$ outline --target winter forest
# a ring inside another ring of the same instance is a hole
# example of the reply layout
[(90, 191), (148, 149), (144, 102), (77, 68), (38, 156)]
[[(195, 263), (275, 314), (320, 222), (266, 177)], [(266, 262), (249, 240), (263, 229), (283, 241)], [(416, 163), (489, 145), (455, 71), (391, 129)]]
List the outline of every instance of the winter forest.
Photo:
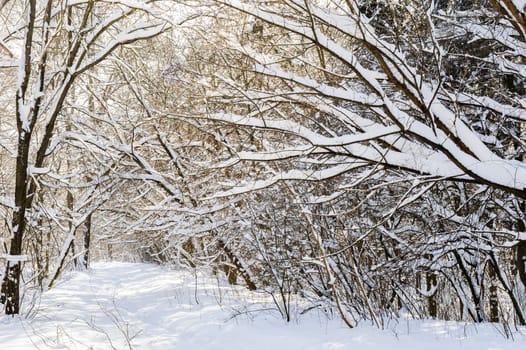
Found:
[(204, 269), (238, 287), (270, 295), (279, 316), (288, 322), (293, 316), (291, 300), (300, 296), (311, 308), (334, 314), (350, 328), (365, 320), (382, 329), (386, 321), (404, 314), (414, 318), (503, 324), (511, 327), (526, 326), (526, 0), (0, 0), (0, 309), (7, 315), (22, 314), (31, 307), (32, 295), (52, 290), (67, 271), (88, 269), (92, 261), (147, 262), (177, 269)]

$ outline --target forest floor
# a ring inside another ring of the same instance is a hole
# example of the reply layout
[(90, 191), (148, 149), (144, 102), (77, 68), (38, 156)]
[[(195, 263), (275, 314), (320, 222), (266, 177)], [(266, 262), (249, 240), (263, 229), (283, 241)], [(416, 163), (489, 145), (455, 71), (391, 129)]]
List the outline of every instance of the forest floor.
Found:
[(489, 324), (477, 325), (458, 322), (433, 321), (417, 321), (405, 319), (389, 320), (382, 331), (366, 322), (351, 330), (336, 317), (329, 319), (321, 311), (294, 312), (294, 321), (285, 323), (267, 296), (228, 286), (214, 278), (145, 264), (119, 263), (97, 263), (87, 272), (73, 272), (64, 277), (56, 287), (42, 295), (33, 308), (27, 311), (25, 317), (0, 317), (0, 350), (40, 349), (91, 349), (204, 350), (311, 350), (362, 349), (408, 350), (415, 349), (466, 349), (471, 350), (526, 349), (526, 328), (515, 330), (506, 339), (502, 325)]

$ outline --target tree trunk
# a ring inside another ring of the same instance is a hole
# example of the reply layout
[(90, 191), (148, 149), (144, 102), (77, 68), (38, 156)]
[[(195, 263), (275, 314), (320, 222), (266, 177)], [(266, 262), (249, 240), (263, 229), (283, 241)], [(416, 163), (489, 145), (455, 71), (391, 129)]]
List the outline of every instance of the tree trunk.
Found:
[(489, 268), (488, 272), (489, 282), (490, 283), (489, 290), (489, 318), (490, 322), (499, 322), (499, 305), (498, 296), (497, 277), (495, 269), (491, 263), (488, 267)]
[[(38, 96), (33, 96), (31, 103), (33, 108), (28, 111), (29, 103), (27, 94), (32, 70), (31, 64), (33, 37), (35, 26), (36, 0), (30, 0), (28, 4), (27, 21), (27, 28), (25, 33), (23, 55), (21, 60), (20, 75), (16, 95), (16, 115), (18, 138), (15, 177), (15, 208), (12, 221), (12, 234), (10, 244), (10, 256), (7, 260), (6, 272), (2, 284), (0, 301), (4, 303), (6, 314), (11, 315), (18, 314), (20, 307), (20, 284), (22, 255), (22, 246), (26, 223), (26, 210), (31, 207), (34, 193), (36, 192), (36, 183), (29, 184), (31, 180), (28, 175), (29, 163), (29, 154), (32, 135), (42, 100), (47, 53), (45, 49), (39, 61), (37, 79), (41, 90), (36, 92)], [(47, 0), (43, 22), (49, 25), (52, 1)], [(43, 26), (43, 42), (48, 43), (48, 26)], [(43, 165), (36, 162), (35, 167), (40, 167)]]
[[(523, 285), (524, 289), (526, 289), (526, 240), (520, 240), (516, 246), (515, 266), (516, 266), (517, 273)], [(518, 226), (516, 227), (518, 232), (522, 232), (526, 231), (525, 224), (523, 220), (519, 219), (516, 224)], [(523, 213), (526, 213), (526, 202), (522, 200), (518, 203)]]
[[(432, 318), (437, 318), (438, 314), (438, 307), (436, 297), (436, 291), (429, 295), (428, 298), (428, 308), (429, 316)], [(426, 287), (428, 292), (431, 292), (436, 286), (438, 282), (436, 273), (432, 272), (426, 272)]]
[(223, 266), (225, 273), (228, 277), (229, 283), (235, 285), (237, 282), (238, 273), (242, 277), (246, 285), (249, 290), (256, 290), (257, 288), (256, 284), (252, 280), (249, 274), (241, 262), (231, 249), (225, 244), (223, 240), (219, 239), (218, 241), (219, 247), (224, 253), (230, 262), (230, 264), (224, 264)]
[(9, 256), (7, 260), (6, 270), (2, 284), (0, 300), (4, 305), (6, 314), (13, 315), (19, 313), (20, 293), (20, 285), (22, 245), (26, 222), (25, 217), (26, 209), (30, 202), (27, 196), (28, 181), (27, 174), (28, 167), (29, 135), (23, 131), (19, 135), (16, 166), (15, 203), (15, 210), (13, 214), (12, 225), (12, 237), (10, 243)]
[(83, 254), (79, 262), (78, 266), (84, 269), (88, 269), (89, 265), (89, 259), (91, 232), (92, 214), (89, 214), (86, 218), (81, 228), (83, 243)]
[(456, 249), (453, 253), (455, 257), (459, 267), (463, 275), (471, 293), (471, 297), (474, 305), (475, 314), (471, 315), (473, 317), (473, 321), (479, 323), (485, 321), (485, 317), (480, 293), (481, 288), (480, 281), (474, 279), (470, 274), (462, 257)]
[(512, 303), (518, 323), (521, 325), (526, 325), (526, 318), (524, 315), (523, 309), (519, 300), (512, 287), (508, 280), (505, 276), (505, 273), (501, 270), (496, 256), (494, 252), (490, 252), (490, 256), (493, 269), (496, 276), (507, 293)]
[(517, 270), (517, 272), (522, 283), (526, 290), (526, 240), (521, 240), (516, 246), (516, 258), (515, 262)]

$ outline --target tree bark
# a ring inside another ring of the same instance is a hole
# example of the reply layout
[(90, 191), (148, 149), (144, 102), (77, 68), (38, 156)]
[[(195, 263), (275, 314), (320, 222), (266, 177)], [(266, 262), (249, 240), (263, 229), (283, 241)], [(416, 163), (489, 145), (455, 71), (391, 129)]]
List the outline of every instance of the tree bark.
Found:
[(22, 131), (19, 136), (16, 166), (15, 203), (15, 210), (13, 214), (12, 225), (12, 237), (10, 243), (10, 248), (4, 277), (2, 284), (0, 300), (5, 306), (5, 313), (9, 315), (19, 314), (20, 290), (21, 261), (23, 236), (24, 236), (26, 223), (25, 215), (29, 200), (27, 196), (28, 182), (27, 174), (28, 168), (29, 135)]
[(498, 296), (497, 277), (495, 269), (493, 265), (489, 263), (488, 269), (489, 267), (488, 274), (490, 286), (489, 287), (489, 322), (499, 322), (499, 305)]
[(250, 276), (245, 268), (241, 262), (230, 248), (225, 244), (223, 240), (219, 239), (218, 241), (219, 247), (230, 261), (231, 264), (227, 264), (223, 265), (224, 271), (228, 278), (230, 284), (234, 285), (237, 283), (237, 279), (238, 273), (242, 277), (246, 285), (249, 290), (256, 290), (257, 288), (256, 284), (252, 280)]
[(515, 263), (519, 277), (525, 289), (526, 289), (526, 240), (521, 240), (516, 246), (516, 256)]
[[(436, 291), (432, 293), (434, 294), (428, 296), (428, 308), (429, 316), (432, 318), (437, 318), (438, 314), (438, 308), (436, 295)], [(428, 292), (430, 292), (434, 289), (438, 282), (437, 280), (437, 276), (435, 272), (426, 272), (426, 287)]]
[(82, 267), (84, 269), (88, 269), (89, 265), (90, 247), (91, 232), (92, 214), (89, 214), (81, 227), (82, 236), (83, 242), (83, 253), (81, 261), (80, 261), (78, 266)]

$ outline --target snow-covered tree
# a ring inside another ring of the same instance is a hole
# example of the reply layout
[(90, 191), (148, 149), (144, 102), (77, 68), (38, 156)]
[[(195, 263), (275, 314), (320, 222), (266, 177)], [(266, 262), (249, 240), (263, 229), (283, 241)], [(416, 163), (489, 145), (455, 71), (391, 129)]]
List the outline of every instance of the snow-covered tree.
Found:
[(111, 55), (121, 46), (156, 36), (167, 28), (166, 22), (152, 18), (155, 13), (152, 3), (129, 1), (108, 2), (91, 0), (78, 2), (28, 0), (21, 5), (13, 2), (10, 16), (18, 12), (23, 21), (14, 24), (4, 40), (19, 57), (16, 91), (15, 110), (17, 138), (16, 147), (15, 183), (13, 201), (13, 219), (9, 226), (10, 232), (9, 252), (3, 257), (7, 262), (2, 284), (1, 300), (7, 314), (18, 314), (20, 306), (20, 292), (21, 264), (26, 258), (22, 251), (31, 211), (37, 207), (41, 189), (40, 177), (51, 175), (48, 160), (57, 150), (58, 134), (57, 127), (61, 121), (69, 119), (65, 104), (80, 76), (88, 72)]
[[(476, 321), (486, 321), (489, 275), (496, 276), (514, 306), (516, 321), (524, 323), (518, 294), (524, 293), (525, 249), (523, 200), (526, 196), (523, 131), (525, 114), (525, 10), (523, 1), (302, 1), (293, 0), (280, 2), (221, 0), (194, 4), (201, 13), (214, 14), (215, 24), (188, 29), (216, 44), (215, 53), (204, 57), (199, 74), (205, 103), (189, 114), (174, 112), (173, 116), (221, 126), (221, 145), (231, 153), (229, 159), (221, 158), (218, 166), (231, 166), (232, 171), (222, 173), (223, 192), (211, 187), (209, 196), (217, 199), (268, 188), (280, 181), (334, 182), (330, 192), (305, 203), (348, 202), (332, 214), (351, 237), (337, 241), (329, 224), (329, 236), (322, 236), (323, 226), (312, 218), (328, 216), (309, 211), (306, 203), (303, 212), (310, 214), (313, 241), (319, 241), (327, 274), (338, 294), (332, 297), (350, 303), (361, 298), (364, 312), (374, 317), (375, 307), (387, 307), (377, 283), (384, 278), (400, 292), (392, 298), (407, 306), (417, 292), (429, 300), (429, 314), (437, 314), (435, 296), (438, 270), (446, 280), (460, 272), (462, 281), (447, 281), (460, 300), (456, 305)], [(385, 259), (400, 275), (368, 270), (373, 262), (387, 267)], [(412, 268), (420, 271), (426, 283), (406, 279)], [(349, 264), (341, 252), (354, 252), (362, 257)]]

